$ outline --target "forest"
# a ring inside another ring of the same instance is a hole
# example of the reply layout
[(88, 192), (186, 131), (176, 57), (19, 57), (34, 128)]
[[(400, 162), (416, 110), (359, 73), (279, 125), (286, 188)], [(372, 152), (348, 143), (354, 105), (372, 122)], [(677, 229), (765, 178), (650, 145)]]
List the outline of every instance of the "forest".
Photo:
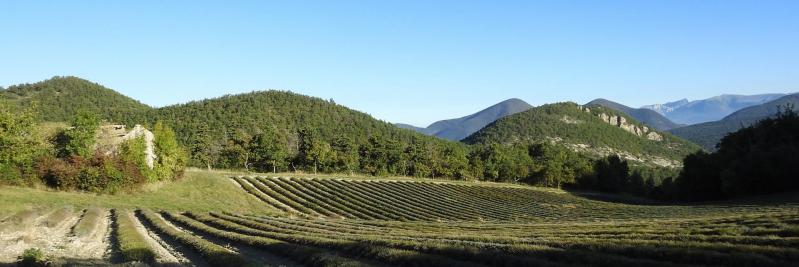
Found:
[[(135, 184), (178, 177), (183, 166), (242, 170), (250, 172), (288, 172), (362, 174), (379, 177), (396, 176), (520, 183), (539, 186), (623, 193), (661, 199), (693, 199), (698, 194), (710, 199), (741, 194), (741, 188), (753, 188), (764, 193), (774, 190), (748, 185), (733, 189), (731, 181), (747, 181), (733, 173), (754, 174), (766, 169), (777, 178), (785, 168), (780, 166), (764, 167), (791, 161), (774, 156), (796, 147), (777, 143), (788, 139), (779, 136), (770, 138), (753, 149), (742, 146), (763, 135), (760, 129), (772, 124), (782, 127), (795, 115), (783, 111), (778, 119), (766, 121), (728, 136), (719, 145), (724, 148), (712, 154), (700, 151), (697, 146), (667, 134), (662, 143), (638, 137), (597, 119), (598, 113), (624, 116), (616, 111), (595, 107), (589, 112), (572, 103), (549, 104), (498, 120), (461, 142), (448, 141), (406, 130), (328, 100), (284, 91), (264, 91), (233, 95), (159, 108), (150, 108), (100, 85), (73, 77), (57, 77), (40, 83), (13, 86), (0, 92), (4, 99), (0, 129), (0, 141), (3, 147), (0, 168), (6, 183), (20, 183), (37, 179), (50, 186), (92, 191), (117, 190), (117, 184)], [(152, 170), (144, 168), (138, 159), (142, 144), (135, 140), (126, 144), (123, 153), (109, 157), (86, 149), (92, 145), (91, 134), (100, 122), (144, 125), (155, 130), (157, 150), (169, 156), (159, 157), (160, 165)], [(562, 141), (620, 148), (626, 151), (681, 160), (685, 156), (685, 169), (653, 166), (629, 161), (612, 153), (606, 156), (580, 152), (540, 136), (557, 136)], [(53, 121), (71, 122), (71, 127), (43, 137), (42, 125)], [(742, 157), (763, 165), (753, 169), (739, 169), (749, 165), (740, 163)], [(771, 145), (780, 151), (762, 151), (763, 145)], [(120, 182), (119, 173), (129, 174)], [(641, 126), (634, 119), (628, 119), (631, 124)], [(119, 108), (101, 108), (112, 105)]]

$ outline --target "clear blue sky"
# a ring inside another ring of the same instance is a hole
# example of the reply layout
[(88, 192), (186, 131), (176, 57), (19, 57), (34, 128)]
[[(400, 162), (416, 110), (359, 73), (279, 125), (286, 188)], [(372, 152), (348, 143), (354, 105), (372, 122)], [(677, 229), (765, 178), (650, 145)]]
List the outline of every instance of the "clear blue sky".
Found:
[(373, 0), (369, 1), (8, 1), (0, 2), (0, 86), (32, 82), (58, 75), (73, 75), (93, 80), (155, 107), (222, 95), (265, 89), (284, 89), (329, 99), (388, 121), (423, 125), (441, 119), (463, 116), (513, 96), (535, 105), (566, 100), (582, 103), (602, 96), (634, 107), (684, 98), (695, 99), (727, 93), (799, 92), (799, 1), (668, 0), (664, 1), (448, 1)]

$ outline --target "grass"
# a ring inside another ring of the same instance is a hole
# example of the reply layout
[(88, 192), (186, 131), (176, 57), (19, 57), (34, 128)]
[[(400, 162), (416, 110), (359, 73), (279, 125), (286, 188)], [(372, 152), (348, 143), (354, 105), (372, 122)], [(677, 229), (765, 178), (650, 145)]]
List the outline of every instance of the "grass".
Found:
[(132, 194), (101, 195), (77, 192), (64, 192), (24, 187), (4, 186), (0, 188), (0, 213), (11, 214), (22, 211), (36, 209), (49, 209), (67, 206), (73, 206), (79, 208), (96, 207), (110, 209), (157, 209), (187, 211), (228, 211), (267, 214), (276, 214), (278, 210), (247, 194), (241, 194), (242, 190), (228, 179), (224, 179), (216, 173), (196, 170), (188, 170), (183, 179), (176, 182), (153, 184), (144, 189), (144, 192)]

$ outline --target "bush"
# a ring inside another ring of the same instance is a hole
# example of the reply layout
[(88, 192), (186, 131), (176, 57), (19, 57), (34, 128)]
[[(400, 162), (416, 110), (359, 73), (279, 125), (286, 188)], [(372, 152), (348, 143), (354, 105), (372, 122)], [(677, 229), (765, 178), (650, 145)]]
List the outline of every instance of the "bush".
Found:
[(50, 261), (46, 257), (44, 253), (40, 249), (36, 248), (31, 248), (24, 251), (22, 255), (18, 257), (17, 266), (24, 267), (29, 267), (50, 266)]
[(68, 160), (61, 159), (50, 157), (41, 158), (37, 163), (36, 172), (48, 186), (65, 190), (77, 190), (101, 193), (115, 193), (121, 190), (133, 190), (145, 183), (147, 179), (142, 175), (136, 164), (115, 156), (107, 155), (100, 153), (96, 153), (93, 157), (87, 160), (79, 156), (74, 156)]

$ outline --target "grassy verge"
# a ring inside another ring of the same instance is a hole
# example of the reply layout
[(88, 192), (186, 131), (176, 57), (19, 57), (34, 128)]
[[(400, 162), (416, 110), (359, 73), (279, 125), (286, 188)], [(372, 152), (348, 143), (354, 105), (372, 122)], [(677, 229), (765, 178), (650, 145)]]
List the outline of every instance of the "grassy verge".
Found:
[(13, 214), (21, 211), (35, 209), (49, 209), (67, 206), (73, 206), (77, 208), (96, 207), (110, 209), (156, 209), (190, 211), (229, 211), (245, 213), (272, 214), (281, 212), (248, 194), (242, 194), (243, 190), (237, 186), (229, 179), (221, 176), (214, 172), (189, 170), (181, 181), (167, 183), (151, 184), (140, 193), (111, 195), (103, 195), (75, 192), (63, 192), (33, 188), (8, 186), (0, 187), (0, 214)]

